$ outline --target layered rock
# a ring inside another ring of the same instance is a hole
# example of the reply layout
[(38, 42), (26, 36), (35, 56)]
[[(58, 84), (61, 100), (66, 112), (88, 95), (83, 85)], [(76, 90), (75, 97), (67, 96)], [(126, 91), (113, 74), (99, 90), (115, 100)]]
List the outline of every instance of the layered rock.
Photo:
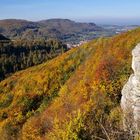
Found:
[(138, 44), (134, 49), (132, 52), (132, 57), (133, 55), (132, 62), (132, 68), (134, 72), (130, 77), (128, 81), (124, 86), (122, 90), (122, 94), (121, 105), (124, 115), (124, 129), (132, 133), (134, 132), (139, 133), (140, 133), (140, 44)]

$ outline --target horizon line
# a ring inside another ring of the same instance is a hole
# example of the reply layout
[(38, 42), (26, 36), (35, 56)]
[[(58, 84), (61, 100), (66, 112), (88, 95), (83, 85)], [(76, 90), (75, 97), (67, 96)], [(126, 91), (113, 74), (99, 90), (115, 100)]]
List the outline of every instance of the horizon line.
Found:
[[(127, 20), (122, 21), (122, 19), (124, 18), (107, 18), (103, 17), (105, 18), (99, 18), (101, 17), (94, 19), (96, 18), (74, 18), (68, 17), (70, 18), (57, 17), (54, 17), (50, 18), (45, 18), (39, 19), (23, 18), (0, 18), (0, 21), (5, 20), (21, 20), (31, 22), (38, 22), (48, 20), (55, 20), (53, 19), (62, 20), (70, 20), (75, 22), (84, 23), (93, 23), (103, 25), (140, 25), (140, 18), (136, 18), (132, 17), (134, 18), (128, 18)], [(137, 20), (138, 20), (137, 24), (135, 20), (134, 22), (136, 23), (129, 23), (133, 21), (130, 19)], [(120, 19), (121, 21), (116, 21), (118, 22), (114, 23), (113, 24), (114, 20), (119, 20)]]

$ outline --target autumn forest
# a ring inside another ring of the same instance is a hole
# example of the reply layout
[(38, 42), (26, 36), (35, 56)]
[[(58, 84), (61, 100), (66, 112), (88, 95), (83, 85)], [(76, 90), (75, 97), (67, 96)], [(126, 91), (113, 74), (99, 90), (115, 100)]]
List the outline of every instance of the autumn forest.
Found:
[[(122, 111), (120, 107), (121, 89), (132, 71), (131, 68), (131, 51), (140, 40), (140, 29), (138, 28), (134, 30), (107, 38), (99, 38), (72, 49), (66, 50), (65, 46), (59, 42), (53, 41), (46, 42), (45, 45), (36, 45), (32, 44), (28, 47), (16, 43), (16, 46), (11, 44), (8, 46), (4, 46), (0, 48), (1, 54), (1, 79), (4, 79), (0, 83), (0, 134), (3, 140), (13, 140), (17, 139), (30, 140), (52, 139), (56, 140), (60, 139), (64, 140), (91, 139), (114, 139), (118, 140), (122, 138), (125, 139), (131, 138), (131, 135), (123, 130), (122, 117)], [(21, 71), (15, 72), (21, 69), (26, 69)], [(11, 75), (10, 74), (16, 72), (16, 73)]]
[(1, 0), (0, 3), (0, 140), (140, 140), (140, 9), (140, 0), (48, 0)]

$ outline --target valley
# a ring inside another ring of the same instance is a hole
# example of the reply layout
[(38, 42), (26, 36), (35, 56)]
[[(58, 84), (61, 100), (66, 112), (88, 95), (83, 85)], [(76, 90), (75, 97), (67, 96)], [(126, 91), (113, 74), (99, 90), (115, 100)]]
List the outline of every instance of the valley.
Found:
[(11, 39), (26, 39), (30, 40), (39, 39), (46, 39), (46, 40), (51, 38), (60, 40), (65, 43), (74, 44), (78, 44), (80, 41), (91, 40), (95, 38), (106, 36), (110, 36), (114, 34), (115, 34), (115, 32), (110, 30), (107, 30), (99, 26), (94, 23), (83, 23), (77, 22), (67, 19), (54, 19), (44, 20), (36, 22), (28, 21), (24, 20), (12, 19), (9, 19), (5, 20), (0, 20), (0, 33), (10, 38)]
[[(122, 114), (120, 106), (121, 90), (124, 84), (127, 80), (131, 72), (131, 52), (135, 45), (140, 42), (140, 27), (131, 31), (126, 32), (107, 38), (99, 38), (88, 42), (78, 47), (73, 48), (58, 56), (41, 64), (26, 69), (22, 71), (17, 72), (11, 76), (0, 82), (0, 133), (2, 140), (11, 139), (9, 140), (21, 139), (26, 140), (31, 139), (35, 140), (48, 139), (87, 139), (100, 138), (107, 139), (108, 136), (111, 139), (119, 139), (121, 138), (128, 139), (132, 136), (123, 131)], [(105, 128), (106, 133), (103, 132)], [(117, 131), (119, 133), (113, 133)]]
[(140, 48), (140, 0), (122, 0), (40, 0), (2, 0), (0, 3), (0, 140), (140, 140)]

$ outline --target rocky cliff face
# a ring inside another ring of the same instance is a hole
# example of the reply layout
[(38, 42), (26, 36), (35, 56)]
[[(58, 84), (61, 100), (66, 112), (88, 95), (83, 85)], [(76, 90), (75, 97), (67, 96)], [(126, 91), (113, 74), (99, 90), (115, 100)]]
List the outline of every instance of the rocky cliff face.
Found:
[(124, 115), (124, 129), (132, 133), (134, 132), (139, 133), (140, 133), (140, 44), (138, 44), (132, 52), (132, 57), (133, 55), (132, 62), (132, 68), (134, 72), (130, 77), (128, 81), (124, 86), (122, 90), (122, 94), (121, 105)]

